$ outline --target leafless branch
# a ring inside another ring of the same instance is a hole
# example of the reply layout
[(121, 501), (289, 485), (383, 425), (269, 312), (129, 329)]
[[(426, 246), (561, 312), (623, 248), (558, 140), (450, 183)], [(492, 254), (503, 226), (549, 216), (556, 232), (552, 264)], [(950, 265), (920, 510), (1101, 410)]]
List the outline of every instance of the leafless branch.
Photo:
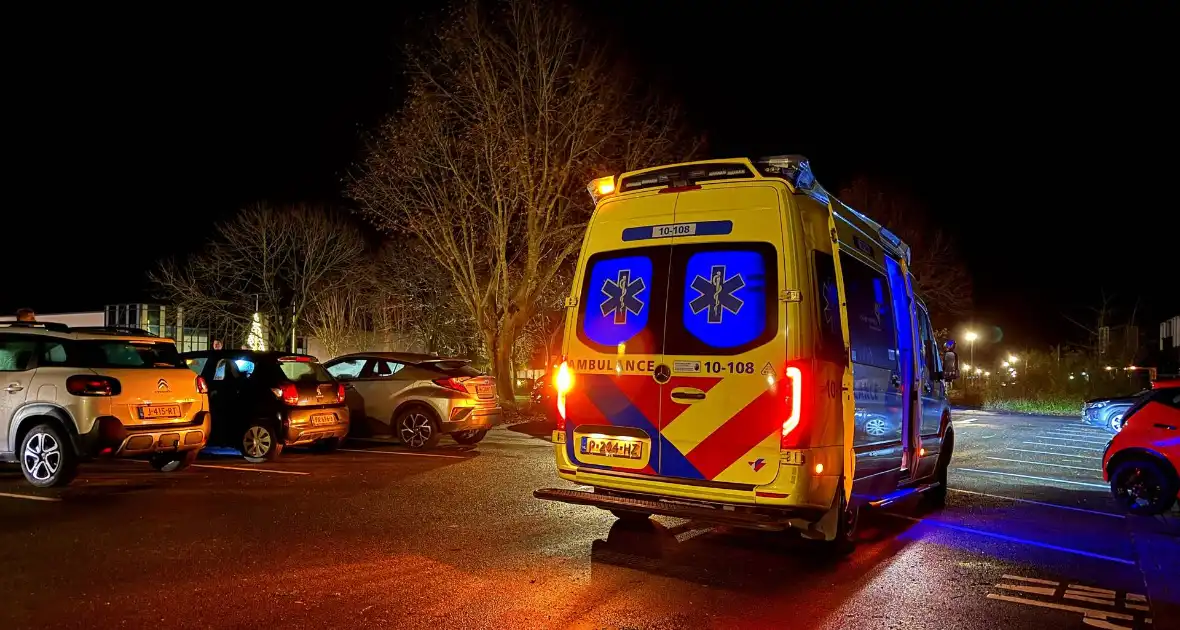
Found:
[(528, 0), (503, 0), (488, 7), (472, 1), (457, 8), (451, 22), (430, 45), (408, 51), (409, 97), (404, 109), (381, 127), (371, 142), (367, 157), (350, 180), (350, 193), (376, 225), (413, 235), (445, 275), (459, 303), (478, 328), (505, 397), (511, 394), (511, 354), (518, 335), (533, 315), (541, 295), (554, 283), (558, 271), (575, 253), (592, 206), (582, 189), (589, 179), (636, 165), (664, 162), (687, 146), (677, 112), (630, 88), (603, 47), (596, 44), (572, 10)]
[(859, 177), (837, 195), (841, 200), (892, 230), (912, 248), (911, 270), (918, 293), (930, 309), (936, 324), (945, 324), (942, 317), (966, 314), (972, 307), (972, 281), (952, 238), (930, 220), (923, 207), (904, 192), (867, 177)]
[(230, 221), (218, 225), (217, 236), (201, 250), (182, 263), (167, 261), (148, 276), (160, 294), (172, 303), (185, 308), (187, 318), (218, 327), (248, 329), (256, 310), (264, 317), (269, 345), (276, 348), (288, 347), (292, 334), (320, 296), (332, 296), (351, 282), (349, 274), (363, 257), (364, 242), (359, 230), (340, 215), (315, 207), (303, 205), (281, 207), (259, 204), (244, 209)]

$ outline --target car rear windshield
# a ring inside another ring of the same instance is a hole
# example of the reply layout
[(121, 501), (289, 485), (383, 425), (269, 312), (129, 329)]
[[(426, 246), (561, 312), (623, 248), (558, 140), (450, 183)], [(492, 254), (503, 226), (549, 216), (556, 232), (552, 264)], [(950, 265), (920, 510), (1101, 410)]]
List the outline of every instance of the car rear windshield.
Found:
[(299, 361), (279, 359), (278, 366), (286, 379), (293, 382), (324, 383), (334, 382), (333, 378), (320, 363), (308, 361)]
[(45, 343), (40, 358), (39, 365), (48, 366), (82, 367), (96, 369), (149, 369), (172, 368), (186, 369), (186, 365), (173, 343), (135, 340), (54, 340)]
[(481, 376), (482, 372), (470, 366), (469, 361), (457, 360), (443, 360), (439, 361), (431, 361), (422, 363), (421, 366), (441, 372), (452, 377), (470, 377)]

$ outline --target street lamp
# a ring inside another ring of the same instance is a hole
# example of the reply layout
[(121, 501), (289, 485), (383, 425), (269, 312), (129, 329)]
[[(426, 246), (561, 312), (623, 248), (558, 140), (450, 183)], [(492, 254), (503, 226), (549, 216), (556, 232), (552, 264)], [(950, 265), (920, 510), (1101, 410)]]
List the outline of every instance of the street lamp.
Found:
[(1014, 355), (1009, 355), (1008, 357), (1008, 361), (1013, 364), (1017, 363), (1018, 361), (1018, 357)]
[(975, 363), (973, 354), (974, 348), (974, 343), (978, 336), (976, 332), (972, 331), (967, 331), (964, 337), (969, 344), (970, 356), (971, 363), (974, 364)]

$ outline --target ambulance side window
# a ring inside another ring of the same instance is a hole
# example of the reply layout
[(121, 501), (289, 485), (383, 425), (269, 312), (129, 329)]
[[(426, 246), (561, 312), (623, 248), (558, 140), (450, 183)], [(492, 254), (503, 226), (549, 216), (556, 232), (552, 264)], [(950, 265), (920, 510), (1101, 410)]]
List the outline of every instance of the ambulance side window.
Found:
[(850, 351), (853, 370), (855, 410), (854, 421), (854, 445), (898, 442), (902, 436), (902, 396), (894, 377), (900, 374), (891, 296), (885, 275), (849, 254), (841, 256), (841, 267), (847, 303)]
[(918, 307), (917, 313), (918, 317), (921, 343), (921, 359), (923, 370), (923, 379), (932, 381), (937, 380), (933, 378), (934, 374), (940, 372), (939, 353), (937, 352), (929, 318), (924, 308)]
[(897, 370), (896, 334), (887, 281), (883, 273), (876, 271), (852, 256), (844, 256), (841, 260), (848, 312), (851, 353), (851, 362), (871, 365), (879, 368)]
[(838, 288), (833, 255), (824, 252), (814, 251), (814, 262), (821, 352), (828, 357), (838, 357), (843, 355), (844, 343), (840, 317)]

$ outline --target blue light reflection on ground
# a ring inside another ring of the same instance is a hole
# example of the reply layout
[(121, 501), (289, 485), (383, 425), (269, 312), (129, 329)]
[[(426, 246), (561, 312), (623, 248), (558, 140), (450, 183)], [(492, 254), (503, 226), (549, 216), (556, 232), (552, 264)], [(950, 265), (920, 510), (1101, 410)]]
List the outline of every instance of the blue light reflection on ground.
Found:
[[(1025, 546), (1029, 546), (1131, 566), (1137, 565), (1134, 560), (1096, 553), (1073, 547), (1044, 542), (1028, 538), (971, 528), (931, 519), (916, 519), (916, 526), (898, 534), (898, 540), (909, 541), (927, 539), (934, 530), (943, 529), (961, 532)], [(977, 541), (970, 538), (948, 537), (941, 541), (949, 546), (977, 552), (981, 550)], [(998, 548), (989, 548), (989, 555), (998, 556), (1009, 556), (1005, 559), (1013, 561), (1027, 560), (1028, 549), (1016, 549), (1007, 554)], [(1079, 543), (1083, 541), (1074, 539), (1069, 542)]]

